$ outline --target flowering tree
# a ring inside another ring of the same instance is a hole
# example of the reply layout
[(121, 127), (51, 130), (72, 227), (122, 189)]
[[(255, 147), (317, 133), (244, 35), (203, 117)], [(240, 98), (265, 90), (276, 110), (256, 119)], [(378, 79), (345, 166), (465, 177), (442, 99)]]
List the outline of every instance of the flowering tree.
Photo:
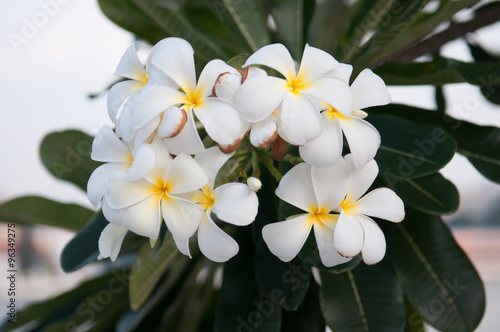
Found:
[[(41, 159), (51, 173), (84, 189), (96, 211), (39, 197), (22, 197), (0, 205), (0, 216), (6, 221), (44, 224), (79, 231), (62, 253), (61, 266), (69, 273), (100, 259), (103, 273), (70, 291), (20, 312), (16, 324), (5, 329), (27, 326), (37, 330), (202, 331), (325, 331), (326, 325), (334, 331), (422, 331), (424, 322), (444, 331), (473, 331), (481, 321), (485, 305), (484, 287), (476, 271), (439, 216), (456, 211), (459, 197), (456, 187), (438, 172), (457, 152), (465, 156), (486, 178), (499, 183), (500, 152), (493, 147), (500, 137), (500, 130), (453, 119), (446, 114), (441, 85), (462, 82), (478, 85), (490, 102), (499, 103), (500, 62), (476, 45), (468, 44), (477, 62), (467, 63), (439, 56), (440, 45), (493, 22), (491, 14), (500, 10), (497, 2), (476, 6), (477, 1), (320, 1), (308, 0), (134, 1), (99, 0), (102, 9), (109, 18), (153, 46), (143, 61), (138, 55), (140, 43), (133, 43), (124, 53), (115, 72), (120, 79), (108, 92), (108, 113), (115, 127), (103, 126), (95, 138), (74, 130), (49, 134), (41, 144)], [(386, 85), (436, 85), (436, 111), (392, 104)], [(472, 6), (474, 15), (470, 21), (454, 23), (454, 14)], [(442, 22), (451, 22), (447, 30), (434, 30)]]

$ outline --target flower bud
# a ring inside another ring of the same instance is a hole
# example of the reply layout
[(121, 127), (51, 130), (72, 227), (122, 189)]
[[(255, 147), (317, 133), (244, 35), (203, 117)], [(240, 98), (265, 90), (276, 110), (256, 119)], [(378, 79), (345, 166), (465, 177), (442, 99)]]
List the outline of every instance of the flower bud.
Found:
[(253, 177), (249, 177), (247, 180), (247, 184), (252, 191), (256, 192), (261, 189), (262, 185), (261, 181), (257, 178)]

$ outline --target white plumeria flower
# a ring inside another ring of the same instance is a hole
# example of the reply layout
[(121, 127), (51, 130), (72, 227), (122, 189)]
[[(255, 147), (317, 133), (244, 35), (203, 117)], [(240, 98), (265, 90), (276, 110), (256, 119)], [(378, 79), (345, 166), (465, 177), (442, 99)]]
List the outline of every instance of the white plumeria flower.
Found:
[[(299, 147), (299, 151), (302, 158), (307, 162), (316, 167), (326, 167), (334, 164), (341, 158), (343, 142), (342, 133), (345, 135), (355, 165), (359, 169), (374, 158), (381, 143), (380, 135), (376, 128), (362, 119), (367, 115), (362, 109), (373, 106), (384, 105), (391, 102), (391, 97), (383, 80), (369, 69), (365, 69), (358, 76), (350, 87), (350, 92), (353, 98), (353, 106), (349, 113), (341, 112), (329, 104), (325, 104), (326, 110), (321, 113), (323, 121), (323, 130), (320, 136), (315, 140), (306, 145)], [(345, 68), (344, 74), (347, 74), (347, 68)]]
[(131, 145), (121, 140), (113, 131), (109, 126), (103, 126), (99, 131), (94, 140), (92, 146), (91, 158), (96, 161), (106, 162), (94, 170), (87, 184), (87, 191), (89, 200), (96, 209), (99, 205), (106, 189), (109, 178), (112, 173), (119, 171), (126, 172), (126, 178), (130, 181), (136, 181), (146, 176), (153, 168), (156, 162), (156, 154), (153, 148), (147, 144), (142, 144), (133, 149)]
[(179, 239), (188, 239), (196, 232), (203, 216), (203, 210), (193, 202), (176, 196), (202, 188), (208, 182), (208, 178), (203, 169), (189, 155), (181, 154), (174, 159), (164, 150), (157, 149), (157, 162), (152, 171), (143, 179), (133, 182), (128, 181), (125, 172), (114, 172), (110, 177), (105, 192), (102, 205), (104, 215), (106, 219), (116, 225), (124, 227), (139, 235), (148, 237), (152, 240), (157, 239), (160, 229), (162, 218), (173, 236)]
[(335, 250), (333, 241), (335, 228), (338, 218), (338, 214), (331, 214), (342, 202), (348, 190), (347, 186), (350, 182), (351, 170), (348, 164), (342, 159), (336, 165), (326, 168), (315, 168), (305, 162), (295, 166), (282, 178), (276, 190), (276, 195), (281, 199), (292, 205), (297, 207), (306, 212), (287, 220), (265, 225), (262, 231), (263, 238), (272, 253), (285, 262), (292, 260), (298, 253), (307, 239), (312, 227), (314, 227), (314, 233), (318, 247), (321, 260), (324, 265), (329, 267), (347, 262), (351, 259), (343, 257)]
[(151, 64), (159, 69), (176, 84), (176, 87), (156, 85), (140, 91), (132, 96), (124, 106), (122, 117), (127, 118), (127, 123), (133, 130), (127, 139), (137, 130), (147, 125), (160, 116), (163, 118), (158, 128), (158, 133), (163, 137), (171, 137), (165, 140), (170, 152), (174, 154), (185, 153), (193, 154), (203, 151), (204, 147), (197, 131), (194, 116), (202, 123), (210, 137), (219, 144), (228, 146), (232, 144), (243, 136), (250, 125), (238, 115), (235, 105), (223, 99), (211, 97), (213, 86), (218, 76), (232, 68), (220, 60), (212, 60), (205, 66), (197, 83), (194, 61), (194, 51), (188, 42), (180, 38), (170, 37), (161, 41), (156, 45), (157, 49), (155, 56), (151, 58)]
[(379, 169), (374, 159), (360, 169), (356, 168), (351, 155), (346, 155), (345, 160), (351, 167), (352, 173), (351, 182), (346, 196), (337, 210), (340, 214), (334, 230), (333, 243), (337, 251), (342, 255), (348, 257), (356, 256), (361, 252), (365, 264), (375, 264), (384, 258), (386, 248), (385, 238), (381, 228), (369, 217), (374, 217), (398, 223), (404, 219), (405, 214), (403, 201), (390, 188), (378, 188), (364, 195), (377, 176)]
[(98, 259), (110, 258), (114, 262), (118, 255), (125, 237), (128, 230), (127, 228), (110, 223), (105, 227), (100, 236), (98, 242), (99, 253)]
[(297, 72), (293, 59), (287, 49), (281, 44), (271, 44), (263, 47), (250, 56), (244, 66), (255, 65), (263, 65), (276, 70), (283, 75), (285, 79), (269, 76), (258, 77), (244, 82), (238, 92), (236, 100), (240, 114), (244, 119), (253, 122), (260, 122), (269, 117), (276, 109), (280, 108), (280, 123), (284, 138), (290, 143), (296, 145), (304, 145), (314, 140), (321, 134), (322, 122), (319, 110), (316, 105), (316, 100), (324, 101), (342, 112), (351, 112), (352, 102), (348, 85), (341, 80), (327, 73), (335, 69), (339, 64), (330, 54), (306, 44), (300, 66)]
[[(183, 196), (199, 204), (205, 211), (197, 233), (198, 244), (202, 253), (211, 260), (217, 262), (224, 262), (236, 255), (239, 250), (237, 242), (219, 228), (212, 218), (211, 213), (213, 212), (219, 220), (238, 226), (246, 226), (253, 222), (258, 212), (258, 199), (256, 194), (245, 184), (236, 182), (224, 184), (214, 189), (215, 181), (218, 172), (231, 155), (222, 153), (217, 147), (212, 147), (196, 155), (195, 159), (198, 163), (205, 171), (209, 179), (208, 183), (201, 189)], [(178, 247), (184, 254), (189, 255), (188, 240), (176, 240)]]

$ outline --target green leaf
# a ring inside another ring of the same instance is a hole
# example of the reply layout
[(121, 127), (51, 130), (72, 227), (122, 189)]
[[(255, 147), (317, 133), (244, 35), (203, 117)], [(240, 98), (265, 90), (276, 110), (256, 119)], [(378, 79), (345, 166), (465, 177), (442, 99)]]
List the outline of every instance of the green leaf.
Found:
[(325, 332), (326, 328), (324, 320), (321, 312), (319, 296), (319, 287), (313, 280), (302, 303), (297, 310), (293, 311), (282, 310), (282, 322), (281, 331), (292, 332)]
[(449, 229), (439, 217), (432, 216), (406, 208), (406, 219), (398, 224), (380, 223), (386, 236), (388, 253), (393, 262), (406, 294), (411, 304), (427, 322), (439, 330), (460, 332), (473, 331), (479, 323), (484, 313), (485, 305), (485, 296), (483, 284), (477, 272), (465, 254), (455, 241)]
[(406, 205), (416, 209), (420, 211), (435, 215), (450, 214), (456, 211), (459, 205), (459, 194), (457, 189), (452, 182), (446, 179), (439, 173), (435, 173), (430, 175), (417, 178), (397, 179), (386, 178), (388, 186), (395, 191), (400, 198), (404, 201)]
[(251, 227), (239, 227), (235, 239), (240, 244), (240, 249), (239, 253), (225, 264), (223, 275), (223, 281), (219, 295), (219, 301), (215, 323), (215, 332), (238, 331), (279, 331), (281, 316), (281, 309), (279, 304), (283, 295), (278, 291), (272, 294), (270, 298), (265, 297), (259, 292), (255, 277), (254, 260), (255, 260), (252, 240)]
[(86, 192), (88, 180), (91, 174), (100, 164), (90, 159), (93, 138), (83, 132), (75, 130), (68, 130), (66, 131), (56, 132), (48, 134), (43, 140), (40, 147), (40, 154), (43, 165), (57, 178), (73, 183)]
[(451, 160), (455, 153), (456, 149), (456, 143), (450, 135), (440, 127), (433, 125), (416, 125), (409, 121), (404, 119), (388, 115), (370, 115), (368, 119), (378, 130), (381, 136), (381, 145), (375, 158), (380, 168), (379, 175), (384, 179), (393, 181), (398, 178), (413, 178), (431, 174), (436, 172), (443, 167)]
[[(491, 102), (500, 105), (500, 84), (494, 84), (487, 79), (483, 79), (483, 83), (480, 88), (481, 92), (486, 99)], [(468, 43), (469, 48), (474, 59), (479, 62), (489, 62), (498, 63), (500, 62), (500, 58), (493, 56), (480, 47), (479, 46)]]
[(242, 70), (242, 67), (245, 63), (249, 56), (248, 54), (240, 54), (236, 56), (227, 61), (226, 63), (234, 68), (238, 70)]
[(137, 258), (131, 270), (131, 279), (129, 292), (130, 296), (130, 306), (134, 311), (142, 306), (151, 294), (162, 277), (171, 264), (184, 264), (182, 262), (190, 259), (186, 256), (180, 256), (172, 236), (168, 231), (163, 241), (158, 240), (152, 249), (149, 243), (145, 243), (140, 250)]
[(316, 4), (315, 12), (309, 29), (309, 35), (308, 40), (311, 45), (319, 48), (333, 55), (341, 41), (349, 22), (349, 7), (343, 0), (327, 0)]
[(75, 204), (66, 204), (53, 201), (43, 197), (31, 196), (20, 197), (0, 204), (0, 220), (7, 222), (12, 222), (27, 225), (40, 225), (51, 226), (75, 231), (80, 229), (95, 215), (94, 211)]
[(243, 45), (245, 45), (244, 49), (249, 52), (254, 52), (261, 47), (270, 43), (269, 32), (267, 28), (266, 17), (263, 9), (259, 1), (222, 0), (216, 1), (205, 0), (206, 3), (216, 15), (225, 28), (232, 33), (237, 40)]
[(405, 324), (405, 310), (403, 304), (403, 294), (401, 284), (392, 266), (384, 261), (376, 265), (370, 266), (363, 265), (341, 274), (336, 274), (320, 272), (321, 283), (320, 300), (323, 315), (329, 327), (334, 331), (371, 331), (375, 332), (402, 331)]
[(61, 255), (61, 266), (64, 271), (69, 273), (77, 270), (98, 258), (99, 254), (98, 241), (103, 229), (109, 224), (101, 212), (96, 218), (83, 227), (69, 243), (65, 247)]
[(406, 297), (404, 299), (406, 311), (406, 322), (404, 332), (426, 332), (424, 321), (418, 312), (411, 304)]

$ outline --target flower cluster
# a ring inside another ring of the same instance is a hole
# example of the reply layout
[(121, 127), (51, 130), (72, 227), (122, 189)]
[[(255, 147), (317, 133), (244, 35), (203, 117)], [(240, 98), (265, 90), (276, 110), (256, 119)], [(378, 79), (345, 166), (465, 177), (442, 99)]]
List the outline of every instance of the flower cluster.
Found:
[[(216, 176), (247, 136), (249, 143), (259, 150), (273, 146), (273, 157), (283, 157), (287, 144), (298, 146), (303, 161), (283, 176), (275, 192), (278, 197), (306, 212), (288, 220), (267, 224), (263, 229), (263, 237), (270, 250), (284, 262), (296, 257), (313, 227), (322, 262), (326, 267), (340, 264), (361, 253), (366, 264), (375, 264), (385, 255), (385, 238), (379, 227), (368, 215), (397, 222), (404, 218), (404, 205), (391, 189), (381, 188), (364, 195), (378, 174), (378, 167), (373, 159), (380, 145), (380, 136), (377, 130), (363, 119), (367, 115), (362, 108), (390, 103), (390, 96), (382, 79), (368, 69), (363, 70), (349, 86), (352, 66), (338, 62), (326, 52), (306, 45), (300, 64), (296, 64), (285, 47), (279, 44), (265, 46), (250, 56), (240, 71), (219, 60), (210, 60), (197, 78), (192, 46), (183, 39), (171, 37), (161, 41), (154, 46), (144, 62), (139, 59), (137, 42), (128, 48), (117, 67), (116, 74), (125, 78), (110, 89), (108, 97), (108, 113), (117, 128), (103, 127), (94, 140), (91, 158), (105, 163), (94, 171), (88, 183), (88, 198), (96, 208), (101, 204), (104, 215), (110, 223), (103, 231), (99, 240), (100, 257), (115, 260), (128, 230), (149, 239), (154, 243), (158, 238), (163, 220), (181, 253), (190, 256), (189, 241), (195, 234), (201, 252), (213, 261), (224, 262), (238, 253), (238, 244), (219, 227), (222, 221), (241, 227), (253, 223), (258, 211), (257, 191), (262, 184), (255, 178), (249, 178), (247, 183), (231, 182), (216, 186)], [(217, 146), (206, 148), (200, 132), (205, 133)], [(342, 157), (343, 135), (348, 143), (350, 154)], [(272, 77), (263, 68), (271, 69), (280, 74)]]

